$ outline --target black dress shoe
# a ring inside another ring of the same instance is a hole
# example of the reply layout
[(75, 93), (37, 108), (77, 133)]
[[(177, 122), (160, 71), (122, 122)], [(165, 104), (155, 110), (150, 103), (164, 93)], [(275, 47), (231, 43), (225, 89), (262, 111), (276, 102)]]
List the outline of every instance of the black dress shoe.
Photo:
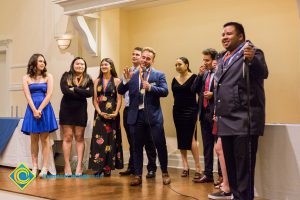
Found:
[(118, 173), (122, 176), (128, 176), (132, 174), (134, 174), (134, 170), (127, 169), (126, 171), (120, 172)]
[(146, 176), (146, 178), (154, 178), (156, 176), (156, 172), (154, 171), (149, 171)]

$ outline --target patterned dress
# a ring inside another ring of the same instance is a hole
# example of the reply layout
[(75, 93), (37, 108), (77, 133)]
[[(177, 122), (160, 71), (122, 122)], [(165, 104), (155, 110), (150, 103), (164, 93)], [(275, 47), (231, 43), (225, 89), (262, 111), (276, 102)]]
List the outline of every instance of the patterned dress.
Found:
[[(89, 168), (95, 171), (101, 172), (102, 170), (107, 171), (116, 169), (122, 169), (124, 165), (123, 162), (123, 154), (121, 133), (120, 124), (120, 118), (119, 114), (115, 119), (106, 119), (102, 117), (95, 110), (94, 119), (94, 123), (91, 142), (89, 161)], [(115, 111), (117, 104), (117, 92), (113, 77), (112, 76), (110, 80), (105, 88), (103, 86), (102, 79), (100, 79), (97, 88), (97, 99), (99, 107), (101, 111), (106, 113), (111, 114)]]

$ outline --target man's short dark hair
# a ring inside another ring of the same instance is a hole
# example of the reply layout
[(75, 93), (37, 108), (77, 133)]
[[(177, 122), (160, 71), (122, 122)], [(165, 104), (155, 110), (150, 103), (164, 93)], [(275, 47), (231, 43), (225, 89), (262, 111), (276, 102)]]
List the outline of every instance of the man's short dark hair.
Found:
[(238, 34), (242, 34), (244, 38), (244, 40), (246, 39), (245, 34), (245, 33), (243, 25), (237, 22), (229, 22), (227, 23), (226, 23), (223, 25), (223, 29), (224, 28), (228, 26), (234, 26)]
[(216, 60), (217, 58), (218, 53), (215, 49), (211, 48), (209, 48), (202, 51), (203, 56), (204, 55), (210, 55), (212, 59), (212, 60)]
[(142, 52), (143, 48), (139, 47), (135, 47), (134, 50), (136, 50)]

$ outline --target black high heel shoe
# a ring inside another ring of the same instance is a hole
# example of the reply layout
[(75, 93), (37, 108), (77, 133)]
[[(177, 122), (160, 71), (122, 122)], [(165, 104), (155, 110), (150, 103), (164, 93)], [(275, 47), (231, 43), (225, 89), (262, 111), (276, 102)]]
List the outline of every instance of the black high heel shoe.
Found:
[(189, 176), (189, 169), (185, 170), (185, 168), (182, 172), (181, 177), (185, 177)]

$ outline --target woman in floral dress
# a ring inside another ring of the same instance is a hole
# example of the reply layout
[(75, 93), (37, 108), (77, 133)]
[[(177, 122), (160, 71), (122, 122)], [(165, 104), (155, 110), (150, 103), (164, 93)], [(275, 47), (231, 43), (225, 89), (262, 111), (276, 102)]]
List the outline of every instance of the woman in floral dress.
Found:
[(111, 170), (123, 168), (123, 155), (119, 112), (121, 105), (122, 97), (117, 92), (117, 87), (121, 80), (117, 78), (117, 74), (114, 65), (113, 61), (109, 58), (104, 58), (100, 64), (100, 73), (98, 77), (94, 83), (94, 92), (93, 103), (95, 108), (94, 123), (91, 144), (89, 162), (89, 168), (96, 172), (99, 175), (104, 173), (104, 176), (111, 176)]

